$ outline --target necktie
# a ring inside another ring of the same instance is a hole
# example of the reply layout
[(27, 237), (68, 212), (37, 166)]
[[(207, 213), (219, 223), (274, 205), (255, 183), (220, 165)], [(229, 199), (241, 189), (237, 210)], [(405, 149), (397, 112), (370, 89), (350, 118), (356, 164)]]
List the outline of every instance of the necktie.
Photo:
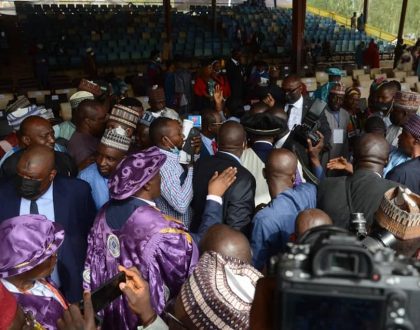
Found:
[(218, 151), (218, 147), (216, 141), (214, 140), (212, 140), (211, 147), (212, 145), (212, 149), (214, 154)]
[(30, 204), (30, 214), (39, 214), (38, 207), (36, 201), (31, 201)]

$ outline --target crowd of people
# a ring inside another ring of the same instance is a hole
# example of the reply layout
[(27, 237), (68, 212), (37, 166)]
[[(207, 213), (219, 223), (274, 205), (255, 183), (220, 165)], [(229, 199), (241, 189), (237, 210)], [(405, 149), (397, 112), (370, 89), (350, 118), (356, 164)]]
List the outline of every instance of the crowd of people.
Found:
[[(166, 103), (176, 97), (162, 74), (158, 53), (148, 71), (150, 84), (147, 89), (147, 103), (136, 98), (111, 95), (109, 87), (83, 78), (77, 92), (70, 97), (71, 115), (60, 117), (20, 95), (7, 106), (1, 128), (0, 155), (0, 329), (96, 329), (98, 320), (102, 329), (266, 329), (269, 318), (271, 295), (261, 293), (257, 284), (266, 276), (270, 258), (287, 251), (288, 242), (294, 242), (312, 227), (333, 225), (348, 230), (351, 213), (363, 213), (368, 228), (383, 227), (395, 236), (394, 251), (415, 258), (420, 248), (420, 114), (420, 93), (403, 91), (397, 81), (377, 80), (372, 83), (368, 100), (364, 103), (357, 85), (347, 88), (341, 83), (342, 70), (335, 68), (328, 69), (329, 81), (310, 96), (299, 75), (289, 74), (278, 84), (279, 70), (259, 62), (248, 71), (243, 65), (240, 50), (235, 49), (229, 59), (206, 62), (195, 79), (196, 112), (186, 113), (179, 102)], [(120, 272), (125, 273), (125, 282), (118, 284), (122, 294), (99, 311), (90, 294)], [(320, 103), (323, 108), (314, 116), (314, 107)], [(261, 305), (261, 297), (269, 302)]]

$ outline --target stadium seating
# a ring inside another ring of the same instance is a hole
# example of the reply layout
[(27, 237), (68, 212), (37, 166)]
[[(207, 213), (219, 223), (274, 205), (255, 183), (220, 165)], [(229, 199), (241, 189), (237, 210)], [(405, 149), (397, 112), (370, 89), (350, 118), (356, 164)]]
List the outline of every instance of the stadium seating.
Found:
[[(148, 58), (153, 50), (161, 50), (166, 37), (163, 10), (163, 6), (147, 5), (66, 5), (32, 4), (28, 2), (16, 2), (16, 8), (23, 31), (23, 39), (29, 48), (40, 41), (49, 52), (48, 62), (52, 68), (81, 68), (87, 48), (93, 48), (99, 65), (140, 63)], [(209, 6), (199, 6), (191, 5), (188, 11), (178, 11), (172, 8), (171, 17), (172, 27), (173, 55), (184, 58), (197, 57), (212, 57), (227, 56), (233, 47), (246, 45), (265, 54), (273, 56), (288, 55), (291, 45), (292, 10), (288, 9), (253, 7), (247, 5), (227, 6), (218, 6), (216, 10), (219, 22), (217, 34), (213, 34)], [(332, 50), (339, 54), (352, 54), (359, 43), (371, 39), (366, 34), (345, 28), (331, 19), (306, 13), (305, 38), (309, 40), (329, 41)], [(391, 46), (385, 42), (379, 40), (378, 45), (382, 52), (389, 50)], [(242, 41), (237, 40), (237, 28), (241, 29)]]

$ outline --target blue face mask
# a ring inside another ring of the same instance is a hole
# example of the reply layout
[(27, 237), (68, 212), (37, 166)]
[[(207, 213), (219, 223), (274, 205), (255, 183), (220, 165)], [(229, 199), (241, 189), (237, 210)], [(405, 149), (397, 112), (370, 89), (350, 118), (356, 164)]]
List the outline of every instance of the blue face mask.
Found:
[(168, 139), (168, 140), (172, 146), (169, 150), (171, 153), (178, 155), (180, 154), (180, 149), (179, 151), (178, 147), (175, 146), (169, 138)]
[(170, 148), (170, 152), (174, 154), (179, 155), (180, 151), (176, 146), (172, 148)]

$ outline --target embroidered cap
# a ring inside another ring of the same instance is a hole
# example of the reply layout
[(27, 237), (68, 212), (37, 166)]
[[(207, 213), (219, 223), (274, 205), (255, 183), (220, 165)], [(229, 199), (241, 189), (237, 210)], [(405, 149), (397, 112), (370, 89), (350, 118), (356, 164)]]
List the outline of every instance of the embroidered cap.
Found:
[(121, 151), (127, 152), (130, 146), (131, 141), (129, 137), (126, 135), (126, 131), (120, 127), (116, 127), (118, 128), (105, 130), (100, 142), (104, 145), (110, 147), (114, 148)]
[(396, 237), (402, 240), (414, 239), (420, 237), (420, 196), (413, 193), (407, 188), (396, 187), (386, 191), (379, 208), (375, 214), (376, 220), (382, 227), (386, 229)]
[(417, 114), (409, 117), (407, 122), (403, 125), (403, 129), (410, 133), (416, 140), (419, 139), (420, 139), (420, 115)]
[(94, 100), (94, 96), (92, 93), (84, 91), (79, 91), (75, 93), (70, 97), (69, 101), (72, 109), (76, 109), (81, 102), (87, 99), (92, 100)]
[(109, 120), (112, 120), (122, 124), (126, 126), (129, 126), (135, 129), (139, 120), (139, 112), (129, 107), (121, 105), (122, 104), (116, 104), (113, 108), (110, 115)]
[(338, 68), (328, 68), (326, 71), (326, 73), (330, 76), (341, 76), (339, 77), (343, 76), (343, 71)]
[(184, 284), (181, 290), (181, 300), (186, 313), (196, 328), (201, 329), (249, 329), (249, 316), (251, 307), (255, 292), (256, 283), (263, 275), (250, 265), (238, 259), (229, 257), (225, 257), (213, 251), (210, 251), (203, 254), (192, 274)]
[(412, 112), (416, 112), (419, 108), (420, 104), (420, 94), (415, 92), (407, 91), (397, 91), (394, 97), (394, 108), (396, 108)]

